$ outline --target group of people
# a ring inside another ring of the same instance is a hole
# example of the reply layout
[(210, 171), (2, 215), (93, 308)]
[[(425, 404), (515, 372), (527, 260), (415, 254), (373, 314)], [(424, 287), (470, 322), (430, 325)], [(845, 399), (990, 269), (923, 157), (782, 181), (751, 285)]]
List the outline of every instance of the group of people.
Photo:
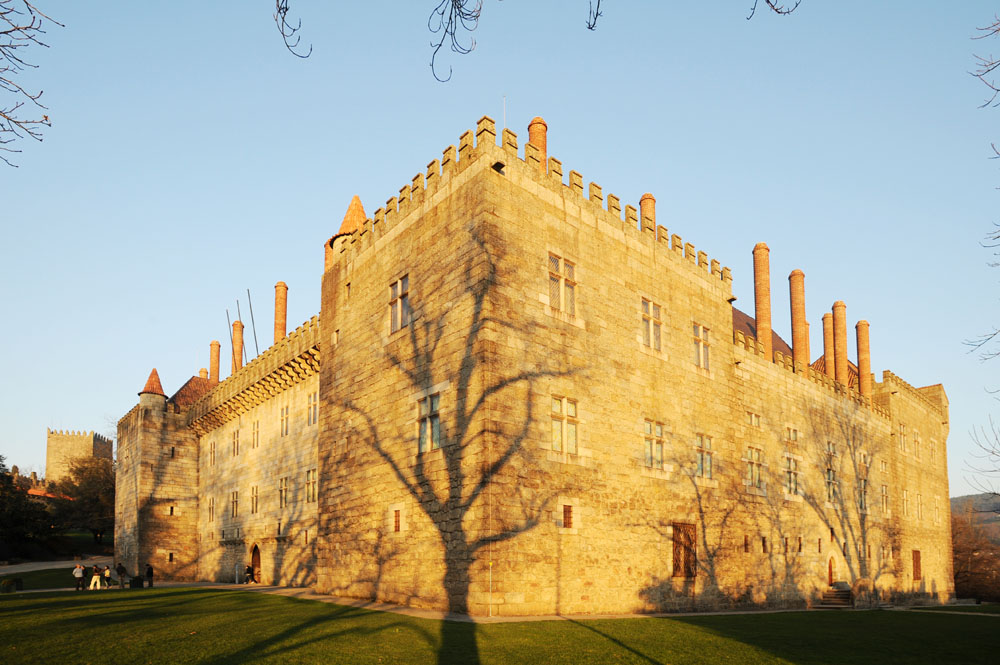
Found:
[[(94, 565), (90, 573), (90, 581), (89, 590), (111, 588), (113, 581), (111, 568), (105, 565), (103, 569), (99, 565)], [(88, 570), (81, 564), (76, 564), (72, 572), (76, 585), (76, 590), (84, 590)], [(123, 564), (119, 562), (115, 568), (117, 574), (119, 587), (124, 589), (126, 578), (129, 577)], [(148, 587), (153, 587), (154, 572), (151, 564), (146, 564), (145, 577)]]

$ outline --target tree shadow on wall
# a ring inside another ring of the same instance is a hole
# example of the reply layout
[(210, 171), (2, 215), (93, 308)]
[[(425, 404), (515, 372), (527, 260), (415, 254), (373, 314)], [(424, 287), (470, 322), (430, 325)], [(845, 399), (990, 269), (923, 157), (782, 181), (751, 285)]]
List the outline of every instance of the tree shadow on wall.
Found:
[[(537, 328), (520, 313), (510, 313), (516, 307), (504, 302), (498, 285), (514, 286), (523, 278), (506, 265), (502, 239), (496, 229), (484, 224), (468, 228), (468, 241), (456, 257), (462, 257), (462, 292), (448, 302), (429, 298), (415, 306), (406, 344), (386, 344), (384, 358), (408, 387), (398, 393), (428, 395), (435, 386), (448, 385), (440, 409), (440, 450), (432, 450), (430, 428), (425, 442), (428, 449), (414, 457), (419, 445), (416, 422), (410, 432), (380, 420), (376, 406), (353, 398), (341, 402), (346, 416), (350, 448), (361, 444), (373, 451), (432, 524), (444, 559), (443, 587), (448, 612), (462, 616), (469, 612), (470, 571), (483, 551), (532, 529), (544, 518), (555, 491), (517, 482), (494, 483), (498, 475), (531, 464), (538, 446), (525, 446), (532, 436), (539, 437), (535, 403), (539, 382), (580, 371), (545, 354), (549, 350), (529, 344)], [(474, 623), (447, 620), (442, 623), (439, 662), (479, 662)], [(511, 364), (511, 349), (520, 344), (521, 358)], [(486, 519), (491, 505), (504, 505), (503, 509)], [(423, 284), (429, 296), (435, 285)], [(502, 317), (491, 312), (508, 309)]]

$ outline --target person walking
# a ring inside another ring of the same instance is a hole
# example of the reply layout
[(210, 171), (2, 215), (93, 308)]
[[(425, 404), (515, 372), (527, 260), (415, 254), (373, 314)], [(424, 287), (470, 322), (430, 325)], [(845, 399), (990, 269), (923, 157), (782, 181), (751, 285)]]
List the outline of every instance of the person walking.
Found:
[(92, 576), (89, 588), (89, 590), (99, 590), (101, 583), (101, 569), (96, 565), (94, 565), (92, 571)]
[(111, 575), (111, 570), (109, 566), (105, 566), (102, 572), (103, 588), (110, 589), (112, 580)]
[(147, 563), (145, 575), (147, 582), (147, 587), (151, 588), (153, 587), (154, 573), (153, 567), (148, 563)]
[(116, 567), (116, 572), (118, 576), (119, 582), (119, 587), (124, 590), (125, 587), (125, 579), (127, 576), (127, 572), (125, 568), (121, 562), (119, 562)]
[(84, 590), (84, 582), (85, 570), (81, 564), (76, 564), (72, 572), (72, 574), (75, 579), (75, 586), (77, 591)]

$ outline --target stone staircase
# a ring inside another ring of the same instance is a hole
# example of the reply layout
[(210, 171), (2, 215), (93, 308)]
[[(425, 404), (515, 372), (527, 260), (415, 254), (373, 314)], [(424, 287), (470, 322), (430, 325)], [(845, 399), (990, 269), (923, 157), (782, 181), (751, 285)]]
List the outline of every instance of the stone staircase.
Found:
[(852, 593), (849, 585), (844, 582), (836, 582), (824, 592), (820, 603), (813, 606), (816, 609), (851, 609), (853, 605), (852, 600)]

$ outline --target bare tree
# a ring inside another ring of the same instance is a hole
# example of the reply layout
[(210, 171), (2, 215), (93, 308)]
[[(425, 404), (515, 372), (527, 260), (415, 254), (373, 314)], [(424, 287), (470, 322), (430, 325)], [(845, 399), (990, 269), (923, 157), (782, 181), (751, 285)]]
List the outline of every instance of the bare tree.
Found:
[(10, 166), (17, 167), (10, 159), (9, 153), (17, 153), (22, 151), (12, 145), (20, 139), (29, 138), (42, 141), (42, 128), (51, 126), (49, 116), (43, 112), (48, 109), (39, 101), (43, 91), (32, 92), (17, 82), (16, 77), (25, 70), (37, 67), (28, 60), (28, 50), (31, 46), (48, 47), (41, 39), (46, 21), (61, 25), (40, 11), (28, 0), (0, 0), (0, 88), (3, 92), (0, 102), (0, 159)]

